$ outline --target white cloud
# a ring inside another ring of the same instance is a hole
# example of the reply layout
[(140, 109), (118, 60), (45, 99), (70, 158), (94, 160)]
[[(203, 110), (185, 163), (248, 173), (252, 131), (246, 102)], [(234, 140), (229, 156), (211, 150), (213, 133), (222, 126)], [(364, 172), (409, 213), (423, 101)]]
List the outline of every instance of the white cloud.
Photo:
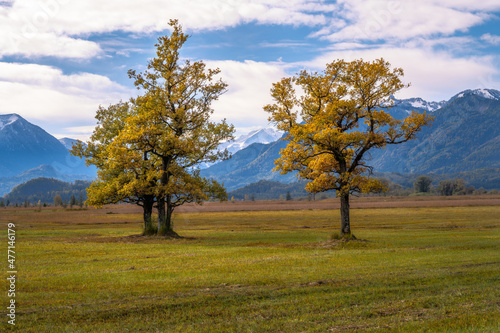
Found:
[(312, 61), (301, 65), (308, 68), (323, 69), (326, 64), (336, 59), (354, 60), (359, 59), (370, 61), (380, 58), (384, 58), (394, 67), (402, 67), (405, 73), (403, 81), (412, 85), (408, 88), (401, 90), (398, 97), (402, 98), (421, 97), (430, 101), (446, 100), (462, 90), (474, 88), (487, 88), (500, 89), (500, 83), (491, 79), (493, 75), (498, 75), (499, 71), (494, 67), (492, 57), (480, 57), (462, 58), (454, 57), (448, 53), (416, 48), (401, 48), (379, 47), (377, 48), (343, 51), (335, 51), (326, 53)]
[(63, 128), (61, 133), (58, 132), (54, 133), (50, 133), (54, 136), (59, 139), (67, 137), (70, 137), (71, 139), (75, 139), (83, 141), (88, 141), (90, 136), (93, 131), (95, 127), (95, 125), (90, 125), (88, 126), (80, 126)]
[(481, 36), (481, 40), (482, 40), (490, 44), (495, 45), (500, 45), (500, 36), (496, 35), (493, 35), (488, 33)]
[(232, 61), (207, 61), (208, 67), (213, 68), (217, 67), (221, 69), (221, 77), (228, 85), (228, 91), (223, 95), (212, 105), (214, 110), (213, 118), (216, 120), (226, 118), (228, 122), (232, 123), (242, 132), (246, 132), (257, 127), (268, 126), (268, 120), (269, 115), (263, 111), (263, 106), (272, 102), (270, 91), (272, 84), (280, 80), (282, 77), (287, 76), (284, 65), (280, 63), (268, 63), (249, 61), (242, 62)]
[(490, 16), (486, 11), (500, 8), (497, 1), (487, 1), (487, 3), (464, 1), (442, 1), (430, 0), (408, 1), (396, 0), (390, 1), (374, 0), (370, 1), (360, 0), (342, 0), (337, 2), (342, 5), (341, 10), (336, 12), (338, 19), (347, 20), (349, 24), (339, 29), (337, 24), (329, 25), (312, 35), (318, 37), (322, 36), (332, 41), (387, 40), (405, 40), (417, 37), (428, 37), (440, 34), (449, 35), (459, 31), (464, 31), (475, 25), (483, 22)]
[[(310, 37), (321, 37), (335, 42), (319, 57), (309, 62), (292, 65), (302, 68), (323, 68), (326, 63), (338, 58), (353, 59), (362, 58), (366, 60), (384, 57), (394, 65), (405, 69), (405, 79), (413, 85), (402, 93), (402, 98), (419, 96), (431, 100), (445, 99), (463, 89), (477, 87), (500, 88), (494, 78), (499, 74), (490, 57), (462, 58), (451, 55), (478, 45), (469, 37), (455, 37), (454, 33), (467, 30), (490, 19), (492, 12), (500, 9), (499, 0), (472, 1), (467, 0), (339, 0), (334, 3), (324, 0), (210, 0), (144, 0), (140, 2), (128, 0), (94, 0), (80, 1), (58, 0), (9, 1), (9, 6), (0, 6), (0, 58), (11, 55), (18, 55), (35, 59), (40, 56), (79, 59), (92, 59), (114, 48), (116, 40), (88, 39), (93, 34), (120, 31), (142, 34), (167, 30), (169, 18), (178, 18), (188, 32), (205, 29), (223, 29), (250, 22), (270, 24), (307, 25), (318, 31)], [(0, 85), (1, 113), (17, 112), (31, 120), (46, 122), (48, 130), (59, 133), (61, 128), (71, 132), (60, 135), (79, 137), (91, 125), (98, 104), (114, 103), (132, 96), (134, 92), (100, 75), (81, 73), (68, 75), (53, 67), (27, 64), (0, 63)], [(287, 75), (287, 65), (282, 63), (267, 63), (248, 61), (209, 61), (208, 66), (222, 68), (222, 76), (229, 84), (229, 91), (213, 104), (216, 119), (226, 118), (241, 129), (267, 125), (268, 116), (261, 108), (271, 101), (269, 92), (272, 83)], [(301, 46), (301, 41), (290, 40), (279, 43), (261, 43), (261, 47)], [(126, 55), (140, 51), (132, 45), (117, 45), (116, 53)], [(485, 33), (480, 40), (498, 46), (500, 36)], [(374, 45), (363, 41), (382, 43), (386, 44)], [(434, 51), (445, 48), (447, 53)]]
[[(117, 102), (121, 99), (125, 100), (136, 94), (136, 90), (125, 88), (103, 76), (85, 73), (66, 75), (60, 70), (53, 67), (33, 64), (0, 63), (0, 99), (2, 103), (0, 113), (17, 113), (58, 137), (68, 137), (82, 139), (88, 138), (95, 123), (94, 116), (99, 105), (106, 106)], [(266, 63), (250, 61), (241, 62), (233, 61), (206, 61), (209, 68), (220, 67), (223, 80), (228, 83), (228, 91), (213, 104), (214, 112), (213, 119), (217, 121), (226, 118), (228, 122), (234, 124), (242, 134), (257, 127), (268, 126), (267, 115), (262, 109), (264, 105), (271, 102), (270, 91), (271, 85), (286, 76), (284, 63)]]
[[(0, 62), (0, 98), (2, 102), (0, 113), (17, 113), (41, 126), (49, 132), (57, 132), (62, 127), (69, 127), (75, 124), (93, 124), (96, 110), (100, 104), (105, 105), (117, 102), (121, 99), (127, 100), (132, 95), (133, 91), (118, 84), (103, 76), (85, 73), (66, 75), (60, 70), (53, 67), (33, 64), (5, 63)], [(66, 136), (71, 136), (68, 132)]]
[(212, 1), (198, 0), (144, 0), (140, 2), (128, 0), (92, 0), (80, 1), (58, 0), (24, 0), (15, 2), (10, 6), (0, 6), (0, 57), (8, 55), (22, 55), (30, 57), (39, 55), (72, 58), (89, 58), (94, 57), (102, 52), (98, 44), (84, 39), (90, 34), (121, 30), (139, 33), (161, 31), (169, 28), (169, 19), (177, 18), (188, 30), (211, 29), (219, 29), (253, 21), (260, 23), (303, 25), (316, 25), (325, 23), (324, 11), (332, 11), (332, 5), (325, 5), (322, 0), (294, 0), (285, 2), (270, 0), (234, 1), (216, 0)]
[[(64, 2), (63, 0), (37, 1), (31, 0), (26, 1), (15, 1), (11, 7), (4, 6), (0, 6), (0, 57), (11, 55), (22, 55), (30, 57), (39, 56), (49, 56), (69, 58), (88, 58), (93, 57), (101, 53), (99, 45), (94, 42), (68, 36), (64, 30), (57, 28), (60, 21), (61, 11), (59, 3)], [(66, 26), (71, 27), (72, 22), (68, 21)], [(73, 20), (73, 24), (77, 21)]]

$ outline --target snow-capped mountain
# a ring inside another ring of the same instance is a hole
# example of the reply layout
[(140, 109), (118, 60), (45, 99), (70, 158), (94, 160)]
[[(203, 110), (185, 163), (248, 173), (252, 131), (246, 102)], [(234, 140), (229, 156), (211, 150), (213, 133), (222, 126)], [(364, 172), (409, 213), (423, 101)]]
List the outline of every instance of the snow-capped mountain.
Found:
[(73, 146), (78, 140), (69, 138), (64, 137), (66, 138), (63, 138), (59, 139), (59, 142), (65, 146), (68, 150), (71, 150)]
[(0, 176), (13, 176), (30, 169), (45, 164), (64, 161), (68, 153), (66, 148), (55, 138), (39, 127), (30, 123), (17, 114), (0, 115)]
[(276, 130), (272, 128), (264, 128), (262, 129), (255, 130), (245, 135), (240, 136), (234, 140), (226, 142), (220, 145), (219, 148), (221, 150), (227, 149), (232, 154), (240, 150), (245, 148), (254, 143), (262, 143), (267, 144), (275, 141), (282, 137), (283, 132)]
[(421, 98), (397, 99), (391, 96), (391, 100), (388, 104), (387, 112), (397, 119), (401, 120), (407, 117), (412, 111), (423, 112), (433, 112), (441, 108), (449, 102), (445, 101), (435, 102), (433, 101), (429, 102)]
[(20, 117), (16, 114), (9, 114), (5, 115), (0, 115), (0, 131), (5, 127), (13, 123), (19, 119)]
[(492, 89), (476, 89), (472, 90), (466, 90), (456, 95), (450, 99), (450, 102), (457, 99), (462, 98), (473, 95), (479, 96), (487, 99), (496, 100), (500, 100), (500, 91)]
[[(477, 187), (496, 188), (495, 181), (500, 185), (500, 178), (497, 172), (479, 179), (477, 175), (500, 168), (500, 157), (498, 153), (500, 146), (500, 91), (488, 89), (465, 90), (448, 101), (438, 102), (427, 102), (419, 98), (400, 100), (394, 100), (395, 105), (387, 111), (397, 119), (405, 119), (411, 111), (422, 112), (431, 112), (435, 118), (432, 125), (419, 132), (416, 139), (400, 145), (389, 146), (385, 149), (372, 151), (368, 159), (376, 172), (420, 173), (454, 173), (469, 172), (471, 181), (475, 180)], [(202, 176), (212, 178), (223, 183), (230, 191), (262, 180), (269, 180), (287, 183), (298, 180), (292, 174), (282, 175), (274, 170), (275, 166), (274, 161), (280, 157), (280, 151), (287, 145), (287, 141), (280, 140), (267, 144), (253, 145), (239, 151), (230, 159), (216, 164), (201, 172)], [(475, 174), (475, 170), (482, 170)]]
[[(86, 167), (84, 161), (76, 157), (70, 155), (67, 148), (57, 139), (38, 126), (33, 124), (16, 114), (0, 115), (0, 190), (7, 191), (12, 187), (16, 185), (16, 180), (25, 180), (26, 177), (16, 178), (17, 176), (35, 169), (42, 171), (35, 174), (43, 174), (44, 170), (48, 170), (45, 166), (49, 166), (60, 175), (64, 175), (65, 180), (71, 179), (70, 175), (75, 175), (74, 179), (85, 179), (95, 177), (96, 171), (95, 167)], [(47, 174), (49, 177), (53, 174)]]
[(448, 102), (444, 101), (438, 102), (431, 101), (431, 102), (423, 100), (422, 98), (411, 98), (409, 99), (399, 100), (399, 106), (403, 107), (407, 107), (409, 109), (415, 109), (424, 110), (430, 112), (432, 112), (440, 108), (446, 104)]

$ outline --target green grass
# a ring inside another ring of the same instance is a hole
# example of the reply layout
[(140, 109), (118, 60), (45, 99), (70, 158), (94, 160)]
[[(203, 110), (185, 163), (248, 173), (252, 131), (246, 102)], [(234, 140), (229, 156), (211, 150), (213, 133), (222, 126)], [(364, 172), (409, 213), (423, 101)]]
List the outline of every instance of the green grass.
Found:
[[(177, 214), (173, 227), (184, 239), (171, 240), (159, 237), (141, 237), (140, 214), (106, 214), (99, 210), (77, 211), (0, 211), (1, 233), (6, 247), (6, 222), (15, 222), (17, 229), (17, 261), (18, 267), (16, 328), (23, 332), (307, 332), (352, 331), (437, 332), (498, 332), (500, 328), (500, 206), (473, 207), (363, 209), (352, 210), (353, 234), (363, 241), (345, 242), (330, 240), (330, 235), (338, 231), (339, 212), (325, 210), (204, 213)], [(2, 331), (10, 328), (5, 317), (0, 324)], [(5, 280), (1, 288), (8, 290)]]

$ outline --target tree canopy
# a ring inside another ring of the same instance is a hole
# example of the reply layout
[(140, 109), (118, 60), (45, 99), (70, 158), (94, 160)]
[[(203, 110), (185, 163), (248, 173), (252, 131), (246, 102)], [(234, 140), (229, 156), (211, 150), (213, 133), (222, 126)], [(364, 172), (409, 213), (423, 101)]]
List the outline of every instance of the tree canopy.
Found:
[[(281, 151), (281, 156), (276, 162), (276, 169), (284, 173), (297, 171), (300, 178), (309, 180), (306, 189), (313, 193), (334, 190), (341, 199), (341, 235), (351, 235), (349, 212), (349, 195), (358, 192), (380, 191), (384, 186), (379, 180), (370, 178), (372, 168), (368, 163), (370, 149), (383, 148), (389, 144), (399, 144), (415, 138), (416, 133), (424, 126), (430, 123), (433, 118), (424, 113), (413, 112), (405, 119), (401, 121), (392, 117), (386, 110), (394, 105), (391, 96), (406, 86), (401, 80), (404, 71), (400, 68), (391, 69), (389, 63), (382, 59), (371, 62), (360, 60), (349, 62), (338, 60), (328, 63), (323, 73), (302, 71), (293, 77), (284, 78), (272, 86), (271, 93), (274, 103), (263, 107), (270, 115), (270, 121), (276, 124), (279, 129), (287, 132), (286, 139), (290, 141), (286, 148)], [(300, 97), (295, 90), (298, 86), (303, 93)]]
[(158, 38), (156, 57), (150, 60), (146, 70), (142, 74), (130, 69), (128, 73), (141, 94), (128, 102), (110, 106), (108, 109), (100, 108), (97, 115), (99, 124), (87, 146), (80, 144), (73, 149), (75, 154), (87, 157), (87, 162), (99, 167), (98, 177), (89, 190), (89, 203), (95, 205), (126, 200), (134, 201), (144, 206), (145, 228), (149, 228), (150, 209), (155, 203), (158, 210), (158, 231), (163, 234), (175, 235), (171, 222), (173, 209), (187, 202), (201, 202), (213, 197), (224, 201), (227, 197), (225, 189), (215, 181), (201, 177), (196, 167), (203, 162), (214, 162), (229, 157), (228, 152), (218, 150), (219, 143), (233, 138), (234, 127), (223, 120), (217, 123), (210, 120), (213, 110), (210, 105), (226, 91), (227, 84), (217, 77), (220, 69), (208, 69), (202, 61), (180, 60), (180, 50), (189, 36), (183, 33), (179, 22), (173, 19), (170, 23), (173, 29), (171, 35)]

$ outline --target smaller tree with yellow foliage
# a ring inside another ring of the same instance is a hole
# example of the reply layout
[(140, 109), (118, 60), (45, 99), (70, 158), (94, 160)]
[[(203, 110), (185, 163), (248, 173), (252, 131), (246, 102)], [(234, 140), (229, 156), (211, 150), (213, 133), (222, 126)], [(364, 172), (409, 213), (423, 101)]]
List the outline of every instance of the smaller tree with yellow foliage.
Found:
[[(98, 177), (89, 188), (87, 204), (96, 206), (123, 201), (137, 203), (143, 207), (144, 213), (145, 233), (157, 233), (174, 237), (178, 236), (173, 230), (172, 215), (175, 208), (189, 202), (201, 203), (210, 199), (227, 200), (226, 189), (216, 181), (200, 177), (198, 165), (202, 163), (213, 163), (229, 157), (228, 151), (218, 149), (221, 142), (233, 139), (234, 127), (223, 120), (217, 123), (210, 120), (214, 111), (211, 106), (226, 90), (227, 84), (219, 77), (220, 69), (208, 69), (202, 61), (181, 60), (180, 51), (189, 36), (182, 31), (182, 27), (177, 20), (170, 20), (172, 31), (170, 35), (158, 38), (156, 56), (150, 60), (146, 69), (142, 74), (130, 69), (128, 73), (142, 94), (125, 103), (121, 102), (106, 109), (101, 107), (96, 116), (98, 123), (89, 143), (78, 143), (72, 150), (73, 155), (87, 158), (87, 164), (94, 164), (98, 169)], [(155, 204), (158, 212), (157, 230), (152, 226), (151, 213)]]
[[(413, 112), (404, 120), (394, 119), (386, 110), (395, 104), (390, 97), (405, 86), (402, 82), (403, 70), (399, 68), (391, 69), (390, 64), (382, 59), (371, 62), (360, 60), (349, 62), (338, 60), (327, 65), (323, 73), (302, 71), (296, 76), (284, 79), (272, 85), (271, 94), (275, 102), (263, 108), (271, 114), (269, 120), (275, 123), (280, 130), (287, 132), (286, 139), (290, 141), (286, 148), (281, 151), (281, 157), (275, 161), (276, 169), (284, 173), (298, 171), (298, 177), (309, 180), (306, 190), (312, 193), (335, 190), (341, 202), (341, 236), (351, 237), (349, 197), (354, 193), (384, 190), (383, 185), (379, 180), (370, 178), (372, 167), (367, 164), (368, 154), (371, 149), (382, 148), (389, 144), (399, 144), (415, 138), (416, 133), (424, 126), (430, 123), (433, 118), (424, 113)], [(298, 96), (295, 90), (296, 85), (303, 90), (302, 96)]]
[(148, 175), (155, 169), (154, 161), (145, 158), (145, 153), (129, 143), (124, 143), (117, 140), (120, 134), (124, 130), (127, 120), (136, 113), (136, 106), (129, 102), (120, 102), (105, 108), (100, 106), (96, 114), (97, 124), (89, 141), (85, 143), (80, 141), (73, 145), (71, 153), (76, 156), (86, 159), (86, 165), (95, 165), (98, 169), (98, 177), (87, 190), (88, 199), (85, 204), (99, 207), (106, 204), (112, 204), (120, 202), (129, 202), (137, 204), (143, 208), (144, 232), (148, 233), (153, 230), (152, 221), (152, 212), (155, 201), (155, 179)]

